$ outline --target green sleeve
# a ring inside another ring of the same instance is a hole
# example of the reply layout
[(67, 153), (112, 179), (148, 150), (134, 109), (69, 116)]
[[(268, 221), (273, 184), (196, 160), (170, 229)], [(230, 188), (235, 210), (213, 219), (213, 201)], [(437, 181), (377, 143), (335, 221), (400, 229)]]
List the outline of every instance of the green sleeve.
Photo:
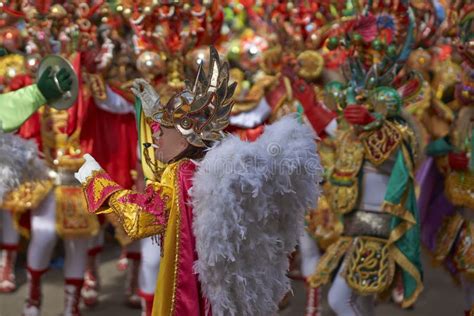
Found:
[(18, 128), (42, 105), (46, 103), (46, 100), (39, 90), (36, 84), (34, 84), (10, 93), (0, 94), (0, 121), (1, 127), (4, 131), (9, 132), (13, 131)]

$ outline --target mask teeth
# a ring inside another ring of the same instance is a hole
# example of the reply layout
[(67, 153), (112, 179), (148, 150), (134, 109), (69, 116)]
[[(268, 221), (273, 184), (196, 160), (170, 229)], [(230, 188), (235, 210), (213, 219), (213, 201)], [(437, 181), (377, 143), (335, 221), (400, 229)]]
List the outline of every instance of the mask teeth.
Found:
[(150, 143), (146, 142), (148, 143), (143, 143), (144, 147), (147, 149), (151, 147), (156, 149), (160, 147), (159, 146), (153, 143)]

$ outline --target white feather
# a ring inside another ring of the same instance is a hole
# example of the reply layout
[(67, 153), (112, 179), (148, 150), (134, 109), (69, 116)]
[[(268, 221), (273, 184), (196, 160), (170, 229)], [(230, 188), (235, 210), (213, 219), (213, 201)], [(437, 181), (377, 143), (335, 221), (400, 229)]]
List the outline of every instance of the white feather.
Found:
[(3, 133), (0, 127), (0, 206), (5, 194), (14, 189), (23, 182), (29, 180), (43, 179), (46, 178), (46, 166), (38, 157), (38, 149), (36, 144), (32, 141), (25, 140), (18, 136), (13, 134)]
[(193, 230), (196, 237), (196, 247), (199, 259), (195, 263), (195, 269), (199, 276), (204, 293), (211, 305), (213, 314), (217, 316), (222, 315), (271, 315), (276, 313), (279, 302), (290, 289), (290, 282), (286, 275), (289, 265), (288, 256), (295, 248), (299, 235), (303, 231), (305, 210), (316, 206), (320, 191), (319, 185), (322, 173), (315, 141), (315, 135), (309, 127), (301, 124), (292, 116), (287, 116), (276, 123), (265, 128), (265, 132), (257, 141), (250, 143), (242, 141), (235, 136), (228, 136), (220, 144), (209, 151), (199, 165), (193, 180), (191, 194), (194, 210)]

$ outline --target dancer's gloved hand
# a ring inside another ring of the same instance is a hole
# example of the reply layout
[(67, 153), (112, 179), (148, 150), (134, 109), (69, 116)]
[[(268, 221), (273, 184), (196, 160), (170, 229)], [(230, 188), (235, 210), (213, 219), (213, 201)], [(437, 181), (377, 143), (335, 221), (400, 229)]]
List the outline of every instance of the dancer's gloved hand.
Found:
[(3, 47), (0, 47), (0, 57), (2, 57), (8, 55), (8, 51)]
[(370, 114), (369, 110), (362, 106), (358, 105), (348, 105), (344, 110), (344, 117), (348, 123), (355, 125), (366, 125), (374, 121), (376, 119)]
[(64, 68), (60, 69), (58, 73), (55, 75), (51, 67), (48, 67), (43, 73), (40, 77), (37, 83), (38, 88), (47, 101), (51, 101), (60, 98), (62, 95), (71, 90), (72, 84), (72, 79), (70, 73)]
[(469, 160), (466, 153), (465, 152), (461, 152), (457, 153), (452, 152), (448, 154), (448, 158), (449, 166), (450, 166), (452, 170), (463, 171), (468, 169), (469, 161)]
[(101, 170), (102, 168), (93, 157), (89, 154), (85, 154), (83, 157), (85, 160), (84, 164), (81, 167), (74, 175), (77, 180), (82, 183), (86, 182), (88, 177), (90, 177), (93, 173), (95, 171)]
[(160, 101), (160, 97), (156, 90), (151, 86), (149, 82), (141, 78), (134, 80), (131, 90), (134, 95), (141, 100), (143, 109), (147, 116), (151, 117), (157, 109)]

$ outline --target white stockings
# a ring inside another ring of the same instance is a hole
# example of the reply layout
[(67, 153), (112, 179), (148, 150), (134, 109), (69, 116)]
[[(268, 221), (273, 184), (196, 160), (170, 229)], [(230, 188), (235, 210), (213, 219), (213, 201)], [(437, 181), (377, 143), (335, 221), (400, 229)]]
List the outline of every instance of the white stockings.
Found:
[(355, 293), (348, 285), (341, 273), (344, 266), (341, 266), (333, 282), (328, 294), (328, 303), (337, 316), (374, 316), (374, 300), (373, 296), (362, 296)]
[(317, 265), (321, 255), (317, 243), (315, 239), (311, 237), (306, 230), (299, 240), (299, 243), (301, 255), (301, 270), (304, 278), (311, 276), (315, 271)]
[(8, 211), (4, 210), (0, 210), (1, 218), (1, 225), (2, 229), (1, 244), (6, 245), (18, 245), (19, 241), (19, 234), (17, 230), (15, 228), (12, 214)]
[(160, 245), (153, 241), (151, 236), (140, 240), (141, 256), (141, 261), (139, 273), (139, 283), (140, 291), (145, 294), (154, 294), (155, 292), (157, 277), (161, 258), (160, 249)]
[[(46, 270), (48, 268), (57, 239), (56, 228), (56, 206), (54, 194), (51, 191), (46, 198), (32, 214), (31, 223), (31, 238), (27, 255), (27, 263), (29, 268), (38, 271)], [(66, 279), (82, 279), (85, 271), (89, 238), (64, 239), (65, 255), (64, 275)]]

